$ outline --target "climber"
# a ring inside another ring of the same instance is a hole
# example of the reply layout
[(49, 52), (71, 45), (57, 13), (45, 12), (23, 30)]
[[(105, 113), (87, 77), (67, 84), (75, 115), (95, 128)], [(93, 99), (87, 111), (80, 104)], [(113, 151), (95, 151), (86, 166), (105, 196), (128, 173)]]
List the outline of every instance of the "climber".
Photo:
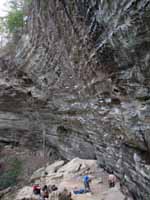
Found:
[(52, 185), (51, 187), (50, 185), (49, 191), (52, 192), (58, 190), (58, 189), (56, 185)]
[(49, 186), (45, 185), (44, 186), (42, 189), (41, 194), (42, 200), (45, 200), (49, 198), (49, 194), (48, 187)]
[(71, 192), (68, 191), (67, 188), (64, 188), (62, 192), (58, 194), (58, 200), (72, 200), (72, 196)]
[(40, 195), (41, 193), (41, 189), (39, 185), (40, 184), (37, 184), (33, 186), (33, 193), (36, 195)]
[(85, 189), (85, 192), (91, 192), (90, 184), (88, 184), (92, 181), (91, 180), (88, 175), (85, 175), (83, 178), (84, 185)]
[(31, 16), (24, 16), (23, 20), (26, 25), (30, 20), (31, 22)]
[(116, 181), (116, 177), (113, 172), (113, 171), (109, 174), (108, 179), (108, 183), (110, 188), (115, 187)]

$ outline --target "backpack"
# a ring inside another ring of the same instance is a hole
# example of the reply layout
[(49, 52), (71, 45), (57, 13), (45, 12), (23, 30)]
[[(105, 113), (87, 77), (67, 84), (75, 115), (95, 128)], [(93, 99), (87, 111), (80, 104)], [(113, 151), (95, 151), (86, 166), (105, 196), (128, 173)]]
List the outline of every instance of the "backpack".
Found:
[(33, 193), (36, 195), (40, 194), (40, 188), (39, 187), (35, 185), (34, 187), (33, 185)]

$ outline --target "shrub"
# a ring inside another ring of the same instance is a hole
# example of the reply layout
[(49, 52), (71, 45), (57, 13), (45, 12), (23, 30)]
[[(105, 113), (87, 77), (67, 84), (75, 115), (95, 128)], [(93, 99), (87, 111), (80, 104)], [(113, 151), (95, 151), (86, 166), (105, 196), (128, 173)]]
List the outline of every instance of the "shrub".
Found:
[(7, 28), (10, 33), (14, 33), (20, 29), (22, 29), (24, 24), (23, 17), (23, 11), (21, 10), (13, 9), (15, 10), (11, 10), (8, 14), (6, 20)]
[(17, 179), (21, 173), (22, 167), (22, 162), (16, 158), (14, 159), (9, 161), (9, 169), (3, 173), (0, 174), (0, 190), (2, 190), (8, 187), (13, 186), (17, 184)]
[(6, 22), (1, 25), (0, 29), (4, 28), (2, 26), (6, 26), (4, 27), (6, 28), (8, 32), (13, 34), (17, 31), (21, 31), (23, 29), (24, 23), (24, 16), (25, 16), (28, 9), (32, 2), (32, 0), (9, 0), (8, 3), (9, 7), (9, 11), (8, 11), (6, 16), (4, 20)]

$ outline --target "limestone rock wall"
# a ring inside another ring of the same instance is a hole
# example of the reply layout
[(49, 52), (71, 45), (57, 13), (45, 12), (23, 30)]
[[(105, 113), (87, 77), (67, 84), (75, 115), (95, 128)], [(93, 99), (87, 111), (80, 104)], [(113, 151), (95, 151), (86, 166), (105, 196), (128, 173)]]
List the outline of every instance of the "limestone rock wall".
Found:
[(25, 138), (31, 141), (36, 138), (36, 144), (42, 140), (42, 131), (45, 130), (47, 139), (47, 144), (55, 148), (62, 155), (68, 159), (72, 159), (75, 155), (84, 158), (97, 159), (100, 165), (108, 170), (113, 169), (118, 176), (123, 180), (124, 184), (128, 186), (135, 199), (142, 200), (147, 198), (150, 194), (149, 190), (150, 184), (150, 161), (149, 157), (150, 143), (149, 131), (150, 127), (150, 50), (149, 40), (150, 24), (150, 0), (116, 0), (112, 1), (82, 0), (33, 0), (33, 4), (31, 14), (31, 19), (28, 23), (29, 35), (23, 37), (18, 46), (13, 66), (9, 64), (6, 68), (2, 67), (0, 110), (0, 136), (11, 137), (11, 132), (15, 132), (19, 142)]

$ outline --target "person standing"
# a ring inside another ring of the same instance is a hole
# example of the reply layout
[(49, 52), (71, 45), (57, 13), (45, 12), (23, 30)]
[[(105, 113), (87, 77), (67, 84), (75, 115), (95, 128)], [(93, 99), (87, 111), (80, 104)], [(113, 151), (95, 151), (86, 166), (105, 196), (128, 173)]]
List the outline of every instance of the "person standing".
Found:
[(91, 192), (90, 184), (91, 180), (89, 176), (87, 175), (86, 174), (83, 178), (84, 188), (85, 188), (85, 192)]
[(108, 183), (110, 188), (115, 187), (116, 181), (116, 177), (113, 172), (109, 174), (108, 177)]
[(40, 184), (35, 184), (33, 187), (33, 193), (36, 195), (40, 195), (41, 193), (41, 189), (39, 185)]
[(43, 189), (42, 187), (41, 197), (42, 195), (42, 200), (47, 200), (49, 198), (49, 194), (48, 187), (47, 185), (44, 185)]

